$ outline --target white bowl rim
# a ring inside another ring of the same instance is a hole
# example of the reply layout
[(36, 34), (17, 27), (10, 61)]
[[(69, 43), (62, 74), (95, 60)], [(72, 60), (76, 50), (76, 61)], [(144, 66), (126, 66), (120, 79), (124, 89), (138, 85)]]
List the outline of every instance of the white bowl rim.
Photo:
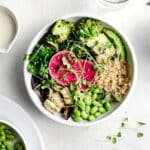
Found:
[(57, 20), (60, 19), (70, 19), (74, 17), (87, 17), (99, 20), (113, 27), (123, 38), (126, 42), (128, 46), (129, 47), (133, 62), (133, 68), (134, 72), (133, 75), (132, 86), (131, 86), (129, 91), (124, 100), (115, 110), (106, 116), (96, 121), (90, 122), (84, 123), (86, 124), (80, 123), (75, 123), (64, 120), (60, 120), (56, 117), (52, 117), (55, 116), (50, 113), (42, 106), (43, 108), (40, 107), (32, 97), (32, 96), (28, 87), (29, 85), (27, 84), (26, 75), (27, 70), (26, 69), (27, 63), (26, 59), (24, 62), (24, 66), (23, 71), (25, 86), (29, 95), (29, 96), (36, 107), (46, 116), (50, 119), (65, 125), (77, 127), (85, 127), (95, 125), (104, 121), (108, 119), (117, 113), (127, 102), (127, 101), (133, 92), (133, 90), (134, 90), (137, 78), (137, 71), (138, 73), (137, 66), (137, 61), (135, 52), (131, 43), (127, 37), (119, 28), (115, 26), (107, 20), (102, 17), (99, 16), (94, 14), (84, 13), (72, 13), (72, 14), (61, 16), (56, 18), (49, 23), (40, 30), (35, 36), (31, 42), (27, 50), (26, 54), (30, 54), (31, 52), (31, 48), (32, 44), (37, 37), (42, 33)]
[(21, 131), (14, 125), (8, 121), (1, 119), (0, 118), (0, 123), (1, 123), (13, 129), (21, 138), (21, 139), (23, 142), (25, 146), (26, 149), (27, 147), (26, 141)]
[[(19, 108), (17, 109), (20, 109), (28, 119), (28, 120), (35, 130), (35, 131), (37, 134), (37, 136), (39, 139), (41, 146), (42, 149), (40, 150), (45, 150), (45, 145), (40, 131), (36, 124), (29, 114), (18, 104), (10, 98), (2, 95), (0, 95), (0, 98), (5, 99), (3, 100), (7, 101), (13, 105), (17, 105), (15, 106)], [(20, 130), (19, 127), (15, 127), (18, 125), (15, 125), (12, 121), (5, 118), (1, 118), (0, 121), (0, 122), (5, 124), (11, 127), (18, 133), (19, 133), (20, 136), (23, 140), (26, 147), (25, 146), (26, 150), (28, 149), (27, 139), (25, 139), (25, 138), (22, 132), (24, 132)]]
[(19, 33), (19, 27), (18, 20), (14, 12), (9, 8), (3, 5), (0, 5), (0, 9), (4, 9), (4, 11), (6, 11), (10, 16), (13, 20), (15, 24), (16, 31), (13, 38), (10, 42), (7, 48), (0, 48), (0, 53), (4, 53), (5, 54), (9, 53), (12, 47), (16, 41)]

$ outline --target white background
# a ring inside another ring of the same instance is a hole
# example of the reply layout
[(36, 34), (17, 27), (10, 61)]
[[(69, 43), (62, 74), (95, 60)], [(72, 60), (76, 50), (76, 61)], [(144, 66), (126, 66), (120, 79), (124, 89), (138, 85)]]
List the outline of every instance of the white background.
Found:
[[(20, 32), (17, 41), (9, 54), (0, 54), (0, 94), (7, 96), (13, 99), (26, 110), (37, 124), (42, 134), (46, 146), (46, 150), (118, 150), (146, 150), (150, 149), (150, 47), (148, 43), (148, 38), (150, 41), (150, 6), (146, 6), (146, 0), (133, 0), (129, 6), (119, 11), (106, 11), (102, 9), (97, 5), (96, 0), (0, 0), (0, 3), (10, 8), (15, 12), (19, 22), (20, 28)], [(38, 111), (32, 103), (28, 96), (24, 86), (23, 75), (23, 57), (30, 42), (35, 35), (43, 26), (56, 17), (73, 12), (86, 12), (96, 14), (107, 19), (115, 25), (121, 28), (126, 33), (133, 45), (138, 59), (138, 78), (136, 88), (134, 92), (123, 109), (116, 114), (112, 116), (112, 118), (102, 123), (92, 127), (80, 128), (74, 128), (65, 126), (49, 120)], [(132, 129), (122, 131), (123, 135), (116, 145), (111, 144), (105, 140), (105, 136), (109, 134), (115, 134), (118, 130), (121, 121), (125, 116), (129, 117), (129, 126), (137, 128), (136, 121), (143, 121), (147, 123), (145, 127), (141, 128), (140, 131), (144, 131), (144, 137), (140, 139), (136, 137), (136, 131)], [(15, 114), (17, 118), (17, 114)]]

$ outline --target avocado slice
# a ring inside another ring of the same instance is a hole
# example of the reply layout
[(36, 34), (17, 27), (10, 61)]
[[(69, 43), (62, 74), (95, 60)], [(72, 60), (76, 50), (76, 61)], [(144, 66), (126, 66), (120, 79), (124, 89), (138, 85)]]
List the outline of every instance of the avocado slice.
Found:
[(102, 52), (104, 51), (109, 53), (107, 54), (109, 55), (113, 55), (115, 52), (115, 48), (109, 39), (104, 33), (100, 33), (100, 34), (87, 40), (86, 45), (90, 48), (98, 55)]
[(120, 56), (120, 60), (126, 60), (126, 55), (125, 48), (121, 39), (114, 31), (110, 30), (105, 28), (104, 30), (103, 28), (103, 31), (106, 35), (114, 44), (114, 45), (117, 49), (118, 51), (119, 49)]

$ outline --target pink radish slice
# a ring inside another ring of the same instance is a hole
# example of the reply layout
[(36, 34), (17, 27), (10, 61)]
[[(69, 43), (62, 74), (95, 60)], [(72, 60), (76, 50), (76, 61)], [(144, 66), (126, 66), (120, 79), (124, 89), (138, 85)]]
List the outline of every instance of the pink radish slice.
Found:
[(89, 82), (92, 82), (93, 81), (96, 74), (96, 72), (93, 68), (93, 66), (91, 62), (86, 60), (82, 60), (81, 62), (83, 71), (82, 73), (83, 79)]
[[(87, 60), (83, 60), (81, 61), (82, 67), (82, 76), (83, 80), (87, 80), (85, 81), (92, 83), (94, 80), (95, 74), (96, 76), (96, 72), (93, 68), (93, 66), (91, 62)], [(85, 90), (87, 90), (87, 85), (83, 84), (80, 86), (80, 89), (84, 91)]]
[[(64, 85), (68, 85), (68, 84), (76, 82), (81, 75), (81, 65), (79, 60), (78, 62), (78, 59), (70, 55), (73, 54), (69, 51), (65, 50), (59, 52), (54, 55), (53, 56), (50, 61), (49, 64), (49, 72), (52, 78), (56, 80), (59, 84)], [(71, 66), (71, 70), (68, 70), (66, 65), (65, 67), (64, 63), (63, 65), (62, 58), (65, 57), (66, 57), (68, 61), (68, 62)]]

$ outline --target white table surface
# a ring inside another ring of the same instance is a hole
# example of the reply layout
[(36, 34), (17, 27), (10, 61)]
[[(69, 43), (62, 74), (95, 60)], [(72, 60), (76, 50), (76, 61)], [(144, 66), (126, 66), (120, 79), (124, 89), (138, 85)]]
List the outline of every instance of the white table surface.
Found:
[[(10, 97), (24, 108), (31, 116), (38, 126), (43, 136), (44, 142), (47, 147), (46, 150), (111, 150), (148, 150), (150, 146), (150, 97), (149, 99), (150, 91), (150, 47), (148, 44), (148, 37), (150, 40), (150, 6), (145, 6), (146, 0), (135, 0), (126, 8), (118, 11), (110, 12), (103, 10), (96, 4), (95, 0), (0, 0), (0, 3), (12, 9), (17, 15), (20, 27), (20, 32), (17, 41), (9, 54), (4, 55), (0, 54), (0, 94)], [(58, 16), (74, 12), (86, 12), (95, 13), (107, 19), (114, 24), (118, 26), (127, 34), (135, 49), (138, 60), (138, 78), (136, 88), (129, 100), (122, 110), (119, 111), (118, 114), (112, 116), (112, 118), (102, 123), (92, 127), (80, 128), (73, 128), (62, 125), (48, 119), (37, 110), (29, 98), (24, 86), (23, 75), (22, 71), (23, 65), (23, 57), (31, 40), (40, 29), (52, 19)], [(136, 121), (143, 121), (147, 123), (147, 125), (141, 129), (145, 133), (144, 137), (140, 139), (136, 137), (136, 131), (128, 130), (123, 131), (123, 137), (114, 145), (104, 140), (107, 134), (115, 134), (118, 130), (121, 120), (128, 115), (131, 125), (136, 126)], [(15, 114), (17, 118), (17, 114)]]

